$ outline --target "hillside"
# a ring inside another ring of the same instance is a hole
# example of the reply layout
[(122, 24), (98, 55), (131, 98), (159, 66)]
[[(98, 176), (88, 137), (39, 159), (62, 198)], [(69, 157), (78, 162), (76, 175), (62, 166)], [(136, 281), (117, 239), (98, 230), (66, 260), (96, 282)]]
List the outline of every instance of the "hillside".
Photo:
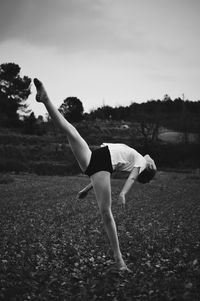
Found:
[[(76, 174), (80, 172), (78, 165), (75, 160), (67, 141), (66, 136), (55, 129), (47, 132), (46, 134), (41, 136), (33, 135), (25, 135), (15, 130), (4, 130), (0, 130), (0, 172), (7, 172), (13, 171), (18, 172), (33, 172), (38, 174), (49, 175), (54, 174), (63, 175)], [(152, 155), (157, 163), (158, 168), (168, 168), (195, 169), (200, 167), (200, 163), (199, 152), (200, 146), (194, 138), (192, 143), (188, 140), (187, 144), (183, 143), (181, 133), (166, 130), (162, 128), (158, 136), (158, 140), (146, 143), (143, 136), (137, 130), (137, 124), (128, 122), (93, 122), (83, 122), (76, 125), (80, 134), (84, 137), (91, 147), (100, 145), (104, 142), (111, 142), (124, 143), (135, 148), (144, 155), (148, 153)], [(187, 137), (195, 138), (191, 134)]]

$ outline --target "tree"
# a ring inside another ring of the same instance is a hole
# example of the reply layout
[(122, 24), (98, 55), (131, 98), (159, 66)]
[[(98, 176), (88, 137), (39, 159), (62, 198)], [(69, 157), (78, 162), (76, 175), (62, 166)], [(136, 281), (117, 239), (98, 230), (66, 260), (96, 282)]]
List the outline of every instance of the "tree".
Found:
[(151, 144), (157, 141), (158, 137), (159, 129), (160, 125), (158, 120), (156, 121), (151, 121), (141, 120), (138, 127), (137, 128), (138, 132), (142, 137), (144, 141), (144, 144), (147, 149), (149, 148), (149, 143), (151, 143)]
[(172, 101), (170, 96), (167, 94), (165, 94), (163, 98), (163, 101), (168, 101), (168, 102)]
[(28, 113), (28, 107), (25, 102), (30, 94), (31, 93), (30, 88), (31, 79), (25, 75), (23, 78), (20, 76), (20, 72), (21, 68), (17, 64), (13, 63), (5, 63), (0, 65), (0, 119), (1, 117), (0, 124), (7, 127), (9, 125), (14, 126), (19, 123), (19, 112)]
[(37, 120), (33, 112), (28, 116), (25, 116), (24, 121), (24, 130), (25, 134), (29, 134), (32, 135), (36, 133), (37, 124)]
[(112, 116), (113, 118), (112, 114), (115, 109), (109, 106), (105, 105), (103, 106), (91, 111), (90, 116), (93, 118), (91, 119), (95, 119), (108, 120), (113, 119)]
[(140, 104), (137, 110), (137, 123), (138, 121), (137, 131), (138, 135), (142, 138), (145, 148), (148, 149), (150, 144), (157, 142), (158, 138), (159, 130), (161, 125), (162, 117), (160, 104), (162, 103), (159, 100), (155, 101), (156, 100), (151, 100), (146, 103)]
[(69, 97), (67, 98), (66, 98), (59, 108), (59, 110), (65, 118), (71, 122), (79, 122), (82, 120), (83, 116), (83, 111), (84, 111), (82, 103), (77, 97)]
[(182, 103), (182, 107), (181, 118), (180, 123), (181, 121), (181, 129), (183, 133), (183, 141), (186, 145), (189, 141), (189, 112), (187, 110), (187, 106), (184, 98), (184, 94), (183, 93)]

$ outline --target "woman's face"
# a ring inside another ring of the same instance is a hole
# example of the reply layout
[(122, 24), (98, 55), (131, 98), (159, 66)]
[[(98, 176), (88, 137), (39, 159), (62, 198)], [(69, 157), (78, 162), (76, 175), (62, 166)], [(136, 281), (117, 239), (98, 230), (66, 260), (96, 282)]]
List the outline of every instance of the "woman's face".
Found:
[(145, 155), (144, 158), (146, 159), (147, 165), (147, 167), (146, 165), (147, 170), (156, 170), (157, 169), (154, 161), (149, 155)]
[(147, 170), (151, 170), (155, 169), (152, 163), (147, 162), (147, 168), (146, 166)]

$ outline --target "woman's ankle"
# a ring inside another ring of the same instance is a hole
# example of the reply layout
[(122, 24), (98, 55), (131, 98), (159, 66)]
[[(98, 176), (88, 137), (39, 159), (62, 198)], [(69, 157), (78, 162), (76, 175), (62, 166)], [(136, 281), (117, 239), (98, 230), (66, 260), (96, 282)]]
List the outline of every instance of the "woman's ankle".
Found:
[(117, 253), (119, 254), (115, 254), (114, 257), (115, 260), (117, 264), (121, 265), (125, 265), (125, 262), (124, 261), (121, 253)]

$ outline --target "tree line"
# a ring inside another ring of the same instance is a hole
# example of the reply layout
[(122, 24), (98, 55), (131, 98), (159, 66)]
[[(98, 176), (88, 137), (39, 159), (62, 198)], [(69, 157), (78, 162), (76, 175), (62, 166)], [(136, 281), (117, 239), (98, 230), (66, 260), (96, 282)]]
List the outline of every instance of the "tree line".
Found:
[[(200, 133), (200, 101), (185, 100), (183, 96), (172, 100), (169, 95), (165, 94), (163, 99), (151, 100), (139, 104), (139, 103), (132, 102), (129, 106), (117, 106), (119, 107), (103, 106), (90, 111), (89, 113), (85, 113), (81, 100), (76, 97), (68, 97), (64, 100), (59, 109), (63, 116), (71, 122), (80, 122), (83, 120), (102, 120), (136, 122), (140, 123), (140, 130), (143, 135), (148, 135), (150, 134), (155, 137), (160, 126), (176, 130), (181, 131), (187, 134), (189, 132)], [(16, 63), (6, 63), (0, 65), (0, 127), (23, 127), (25, 132), (29, 134), (38, 132), (42, 134), (44, 121), (42, 116), (36, 118), (33, 112), (29, 109), (26, 101), (31, 93), (31, 78), (20, 75), (21, 68)]]

